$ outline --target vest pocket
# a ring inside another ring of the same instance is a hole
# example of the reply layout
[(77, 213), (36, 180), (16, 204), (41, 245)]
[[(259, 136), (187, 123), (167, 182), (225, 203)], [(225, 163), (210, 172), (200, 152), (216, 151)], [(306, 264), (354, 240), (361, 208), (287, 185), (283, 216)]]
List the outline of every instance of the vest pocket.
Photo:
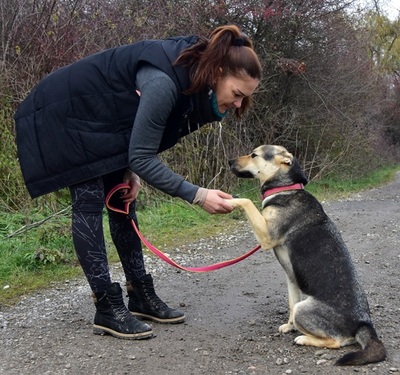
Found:
[(109, 122), (110, 123), (88, 121), (71, 118), (68, 118), (66, 122), (66, 129), (73, 141), (75, 150), (73, 150), (89, 162), (99, 159), (108, 157), (127, 152), (129, 145), (130, 136), (133, 120), (131, 119), (123, 121)]

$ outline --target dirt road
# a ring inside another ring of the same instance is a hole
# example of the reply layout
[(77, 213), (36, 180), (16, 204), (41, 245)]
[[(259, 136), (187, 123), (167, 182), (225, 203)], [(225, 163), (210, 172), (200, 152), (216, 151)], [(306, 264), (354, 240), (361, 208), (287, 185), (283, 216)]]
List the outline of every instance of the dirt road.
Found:
[[(384, 363), (352, 368), (333, 367), (334, 360), (355, 347), (331, 350), (295, 346), (293, 342), (296, 333), (279, 334), (277, 328), (288, 319), (285, 277), (272, 252), (259, 252), (237, 265), (210, 273), (198, 274), (179, 272), (151, 256), (147, 257), (147, 267), (155, 279), (158, 293), (169, 305), (180, 306), (186, 312), (187, 321), (180, 325), (152, 325), (157, 336), (149, 340), (137, 341), (125, 341), (106, 336), (94, 336), (91, 328), (94, 311), (89, 289), (84, 280), (72, 280), (25, 298), (16, 306), (0, 310), (0, 374), (12, 375), (21, 374), (84, 374), (108, 375), (131, 374), (161, 375), (290, 374), (400, 374), (400, 305), (399, 301), (400, 273), (400, 176), (394, 182), (381, 188), (364, 192), (342, 201), (323, 202), (325, 209), (341, 230), (350, 250), (368, 297), (375, 326), (387, 349), (388, 358)], [(246, 222), (245, 227), (230, 235), (224, 235), (167, 251), (180, 263), (195, 266), (232, 258), (256, 245)], [(113, 267), (113, 280), (124, 283), (120, 267)]]

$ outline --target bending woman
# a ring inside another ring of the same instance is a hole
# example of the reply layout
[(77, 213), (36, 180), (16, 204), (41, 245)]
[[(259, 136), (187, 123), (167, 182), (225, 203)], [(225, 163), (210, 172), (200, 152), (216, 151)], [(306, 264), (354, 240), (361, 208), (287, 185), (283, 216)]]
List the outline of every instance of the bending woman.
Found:
[(198, 129), (205, 124), (222, 120), (231, 109), (239, 118), (249, 107), (252, 95), (260, 81), (262, 72), (259, 60), (248, 37), (237, 26), (229, 25), (216, 28), (208, 38), (197, 36), (177, 37), (160, 40), (147, 40), (103, 51), (56, 70), (40, 81), (22, 103), (15, 114), (18, 154), (25, 182), (32, 198), (66, 187), (70, 189), (72, 200), (72, 235), (76, 253), (93, 293), (96, 310), (94, 321), (94, 333), (108, 333), (120, 338), (140, 339), (152, 336), (152, 327), (137, 318), (143, 318), (162, 323), (179, 323), (185, 321), (184, 313), (165, 304), (156, 294), (151, 275), (146, 273), (141, 244), (128, 219), (122, 215), (108, 211), (111, 235), (124, 269), (129, 300), (126, 308), (120, 285), (110, 279), (102, 222), (106, 194), (117, 184), (124, 182), (129, 184), (119, 202), (113, 202), (114, 206), (130, 202), (130, 216), (136, 220), (135, 203), (140, 187), (140, 179), (168, 194), (198, 205), (211, 214), (231, 212), (232, 207), (223, 200), (232, 196), (222, 191), (202, 188), (193, 184), (176, 174), (158, 159), (157, 154), (174, 146), (180, 138)]

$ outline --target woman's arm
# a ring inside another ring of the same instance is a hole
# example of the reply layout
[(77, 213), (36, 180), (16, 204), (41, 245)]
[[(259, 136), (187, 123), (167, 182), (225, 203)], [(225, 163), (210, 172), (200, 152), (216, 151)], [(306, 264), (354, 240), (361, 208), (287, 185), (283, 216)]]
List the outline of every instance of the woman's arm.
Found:
[(162, 163), (157, 156), (158, 149), (165, 129), (166, 122), (176, 103), (178, 95), (177, 87), (170, 77), (163, 72), (151, 66), (142, 66), (137, 74), (137, 86), (141, 96), (139, 105), (131, 135), (129, 150), (129, 161), (131, 170), (150, 185), (172, 196), (177, 196), (191, 203), (196, 199), (196, 203), (200, 204), (208, 213), (230, 213), (234, 208), (224, 200), (231, 199), (231, 195), (219, 190), (204, 189), (190, 183)]
[(169, 116), (176, 104), (178, 93), (176, 85), (168, 75), (161, 71), (149, 65), (145, 65), (138, 70), (137, 77), (137, 87), (141, 94), (140, 102), (133, 127), (130, 141), (129, 152), (129, 162), (131, 170), (152, 186), (172, 196), (177, 196), (191, 203), (192, 203), (199, 187), (184, 180), (184, 178), (175, 173), (160, 161), (157, 154), (163, 134), (165, 129), (165, 125)]

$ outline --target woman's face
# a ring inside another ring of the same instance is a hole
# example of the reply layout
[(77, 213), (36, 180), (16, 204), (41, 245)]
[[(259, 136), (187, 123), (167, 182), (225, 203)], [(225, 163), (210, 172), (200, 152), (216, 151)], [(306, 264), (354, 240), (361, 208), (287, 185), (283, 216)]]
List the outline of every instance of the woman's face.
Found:
[(215, 92), (217, 100), (218, 108), (220, 113), (224, 113), (226, 110), (231, 109), (240, 108), (244, 98), (253, 94), (259, 83), (259, 80), (250, 77), (247, 75), (243, 74), (239, 76), (228, 75), (226, 76), (221, 76), (217, 81), (215, 88)]

